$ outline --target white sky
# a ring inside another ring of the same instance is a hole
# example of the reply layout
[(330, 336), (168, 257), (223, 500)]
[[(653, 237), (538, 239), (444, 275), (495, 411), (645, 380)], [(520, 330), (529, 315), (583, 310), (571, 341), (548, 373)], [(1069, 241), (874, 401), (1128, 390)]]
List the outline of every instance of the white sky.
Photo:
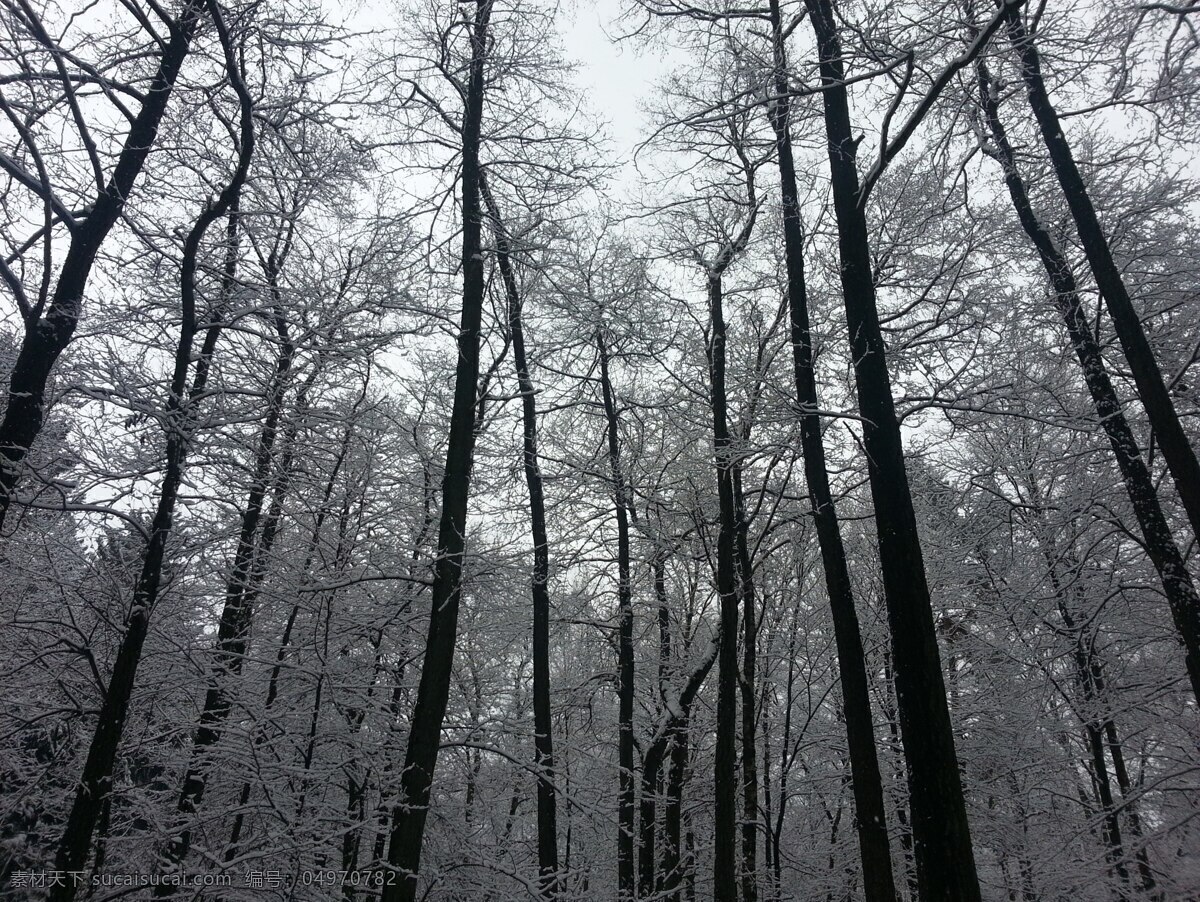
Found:
[(647, 136), (646, 119), (640, 108), (643, 99), (649, 96), (655, 82), (668, 72), (670, 49), (660, 44), (649, 46), (642, 40), (615, 40), (633, 26), (633, 20), (617, 21), (628, 4), (619, 0), (600, 0), (594, 3), (583, 0), (566, 0), (560, 12), (564, 58), (578, 64), (577, 83), (588, 96), (588, 106), (608, 123), (608, 133), (620, 158), (628, 159), (638, 141)]

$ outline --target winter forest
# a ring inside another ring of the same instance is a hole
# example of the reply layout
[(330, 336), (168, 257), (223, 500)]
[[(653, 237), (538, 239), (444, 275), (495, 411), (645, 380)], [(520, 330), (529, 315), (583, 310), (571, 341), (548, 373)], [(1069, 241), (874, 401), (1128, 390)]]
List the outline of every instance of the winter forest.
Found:
[(1195, 0), (299, 0), (1, 0), (0, 27), (0, 899), (579, 902), (1184, 902), (1200, 898), (1200, 208), (1200, 4)]

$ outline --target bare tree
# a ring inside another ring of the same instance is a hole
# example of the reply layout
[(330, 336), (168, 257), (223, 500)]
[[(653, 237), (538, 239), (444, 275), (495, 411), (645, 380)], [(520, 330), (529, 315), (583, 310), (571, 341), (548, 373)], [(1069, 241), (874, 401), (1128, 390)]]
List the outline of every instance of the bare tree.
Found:
[[(0, 266), (0, 272), (18, 306), (26, 330), (10, 378), (4, 417), (0, 424), (0, 523), (2, 527), (22, 473), (21, 467), (45, 420), (45, 393), (55, 362), (71, 341), (83, 311), (84, 293), (100, 248), (119, 218), (155, 143), (156, 135), (206, 5), (205, 0), (187, 0), (175, 17), (156, 6), (150, 10), (168, 35), (165, 42), (144, 10), (134, 12), (140, 28), (157, 50), (155, 71), (144, 92), (113, 83), (95, 67), (56, 43), (44, 18), (30, 2), (7, 7), (15, 25), (27, 33), (34, 46), (49, 57), (55, 74), (54, 81), (71, 113), (72, 125), (90, 164), (94, 180), (92, 196), (77, 208), (73, 199), (64, 197), (39, 146), (35, 129), (41, 116), (41, 74), (29, 70), (23, 80), (33, 94), (30, 105), (0, 95), (0, 105), (19, 138), (21, 159), (5, 156), (1, 165), (11, 182), (34, 195), (42, 210), (42, 227)], [(131, 124), (109, 173), (80, 104), (79, 85), (94, 84)], [(20, 273), (11, 267), (40, 243), (43, 253), (38, 269), (36, 294), (29, 291)], [(55, 234), (62, 228), (68, 233), (68, 248), (51, 291)], [(128, 92), (141, 101), (137, 114), (130, 113), (119, 96)]]
[[(1003, 6), (1008, 36), (1020, 62), (1020, 69), (1032, 110), (1096, 282), (1103, 297), (1142, 402), (1188, 516), (1194, 536), (1200, 537), (1200, 463), (1182, 426), (1122, 274), (1119, 269), (1055, 107), (1047, 92), (1040, 53), (1017, 5)], [(1185, 632), (1189, 670), (1194, 689), (1200, 694), (1200, 634), (1195, 631), (1200, 620), (1194, 619), (1190, 636)], [(1193, 606), (1192, 619), (1200, 616)]]
[[(233, 205), (247, 177), (254, 148), (253, 102), (241, 76), (233, 42), (216, 1), (211, 0), (208, 9), (222, 41), (229, 82), (239, 99), (240, 113), (236, 168), (216, 201), (208, 204), (191, 229), (185, 242), (179, 282), (182, 320), (174, 358), (174, 370), (161, 417), (166, 439), (166, 467), (121, 645), (110, 676), (73, 807), (58, 847), (56, 864), (61, 871), (81, 871), (86, 862), (101, 804), (110, 791), (113, 769), (152, 612), (160, 590), (165, 552), (183, 479), (194, 413), (191, 404), (204, 390), (209, 369), (198, 366), (189, 391), (188, 379), (193, 363), (193, 344), (199, 325), (196, 307), (196, 275), (202, 242), (209, 227), (224, 216)], [(56, 886), (51, 893), (56, 902), (69, 902), (76, 894), (77, 884), (71, 879)], [(220, 319), (208, 326), (210, 330), (222, 328)]]
[(462, 267), (464, 283), (453, 406), (442, 496), (429, 630), (401, 781), (402, 798), (395, 808), (387, 858), (398, 879), (388, 883), (383, 895), (384, 902), (411, 902), (415, 899), (422, 843), (449, 692), (461, 592), (467, 509), (475, 436), (475, 414), (479, 375), (479, 346), (484, 294), (484, 268), (481, 237), (483, 215), (480, 194), (480, 141), (492, 0), (479, 0), (468, 27), (470, 50), (462, 127)]
[(928, 589), (899, 428), (875, 297), (869, 236), (856, 161), (857, 142), (850, 117), (843, 51), (833, 4), (827, 0), (806, 0), (808, 15), (817, 40), (833, 197), (838, 229), (842, 287), (863, 428), (863, 444), (868, 467), (891, 632), (900, 715), (908, 772), (918, 873), (923, 895), (931, 899), (978, 900), (980, 893)]

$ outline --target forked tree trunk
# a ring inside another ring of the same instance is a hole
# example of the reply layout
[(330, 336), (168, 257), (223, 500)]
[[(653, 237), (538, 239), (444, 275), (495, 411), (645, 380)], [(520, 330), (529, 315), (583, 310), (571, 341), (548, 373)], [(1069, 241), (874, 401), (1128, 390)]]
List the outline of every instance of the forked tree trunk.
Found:
[(23, 311), (25, 331), (10, 380), (4, 417), (0, 424), (0, 528), (4, 521), (18, 484), (23, 463), (45, 420), (45, 392), (55, 362), (71, 341), (83, 310), (83, 298), (92, 268), (100, 248), (118, 219), (152, 148), (175, 83), (199, 24), (201, 11), (214, 0), (187, 0), (178, 18), (169, 25), (169, 35), (141, 107), (133, 120), (108, 183), (72, 232), (69, 245), (48, 309)]
[[(274, 318), (280, 346), (267, 395), (268, 410), (259, 437), (247, 502), (242, 514), (238, 540), (218, 628), (215, 659), (210, 671), (204, 705), (193, 741), (191, 760), (184, 778), (177, 806), (177, 813), (185, 818), (193, 817), (202, 802), (208, 779), (206, 752), (220, 741), (224, 722), (232, 706), (230, 698), (234, 683), (240, 675), (247, 649), (252, 616), (251, 570), (259, 544), (258, 527), (272, 480), (273, 452), (295, 349), (282, 310), (276, 308)], [(179, 867), (187, 856), (191, 840), (191, 826), (185, 823), (180, 831), (170, 839), (163, 856), (165, 866), (173, 870)], [(154, 897), (163, 898), (173, 896), (179, 888), (171, 883), (161, 883), (155, 888)], [(272, 283), (278, 274), (268, 274)]]
[(1122, 408), (1078, 294), (1076, 283), (1068, 262), (1035, 214), (1025, 184), (1016, 165), (1015, 153), (999, 115), (999, 97), (982, 60), (976, 65), (981, 102), (992, 140), (990, 152), (1002, 166), (1010, 198), (1023, 229), (1035, 247), (1054, 292), (1054, 303), (1066, 326), (1098, 418), (1108, 438), (1144, 540), (1144, 546), (1160, 578), (1173, 621), (1185, 647), (1187, 669), (1194, 695), (1200, 700), (1200, 599), (1163, 511), (1152, 479)]
[(924, 565), (877, 308), (865, 211), (859, 203), (860, 187), (856, 163), (857, 144), (850, 117), (842, 49), (832, 0), (805, 0), (817, 41), (834, 204), (838, 229), (842, 285), (877, 532), (894, 658), (901, 730), (908, 770), (916, 859), (923, 899), (931, 901), (978, 902), (980, 893)]
[[(1017, 6), (1008, 6), (1004, 12), (1009, 38), (1020, 60), (1020, 68), (1030, 104), (1100, 292), (1103, 297), (1142, 402), (1188, 516), (1194, 535), (1200, 539), (1200, 464), (1179, 419), (1139, 317), (1112, 252), (1054, 106), (1048, 94), (1042, 73), (1040, 55)], [(1189, 666), (1194, 689), (1200, 694), (1200, 645), (1188, 644)]]
[(845, 552), (827, 470), (819, 410), (804, 263), (804, 232), (791, 142), (786, 53), (779, 0), (770, 0), (777, 100), (771, 118), (776, 137), (782, 196), (784, 244), (796, 400), (800, 411), (801, 448), (806, 479), (830, 603), (845, 718), (858, 839), (866, 902), (890, 902), (896, 898), (885, 810), (884, 794), (874, 736), (866, 663)]
[(536, 396), (527, 361), (522, 313), (522, 302), (511, 258), (511, 243), (498, 207), (485, 178), (481, 177), (481, 193), (494, 225), (497, 259), (505, 289), (515, 368), (522, 400), (523, 434), (523, 464), (530, 502), (530, 525), (534, 556), (531, 590), (533, 605), (532, 649), (535, 765), (537, 769), (537, 844), (541, 895), (548, 900), (557, 896), (558, 869), (557, 828), (550, 694), (550, 647), (549, 630), (551, 605), (548, 587), (549, 553), (543, 482), (538, 456)]
[[(113, 767), (121, 739), (151, 615), (159, 594), (165, 550), (172, 531), (174, 514), (193, 430), (191, 400), (203, 393), (207, 369), (196, 380), (189, 395), (187, 386), (197, 325), (196, 304), (196, 273), (201, 244), (210, 225), (225, 215), (237, 199), (248, 172), (254, 145), (251, 99), (239, 75), (238, 66), (226, 27), (215, 0), (210, 1), (210, 10), (224, 50), (228, 74), (241, 103), (239, 157), (233, 176), (214, 202), (208, 204), (185, 239), (180, 271), (181, 322), (168, 396), (161, 417), (166, 436), (165, 471), (128, 617), (74, 801), (56, 853), (55, 868), (63, 872), (82, 871), (88, 858), (95, 826), (102, 804), (111, 791)], [(69, 902), (76, 896), (76, 881), (68, 879), (51, 888), (51, 902)], [(187, 41), (183, 39), (181, 54), (186, 51)]]
[[(1124, 758), (1124, 753), (1113, 717), (1110, 713), (1105, 719), (1104, 728), (1113, 767), (1122, 799), (1122, 807), (1126, 813), (1128, 829), (1132, 844), (1136, 845), (1135, 856), (1142, 888), (1147, 894), (1152, 894), (1157, 886), (1147, 851), (1142, 841), (1143, 833), (1138, 803), (1132, 794), (1132, 786)], [(1103, 684), (1099, 667), (1097, 667), (1095, 678), (1098, 692), (1103, 692)]]
[[(641, 826), (639, 857), (639, 893), (642, 898), (650, 898), (664, 881), (656, 873), (656, 830), (657, 808), (656, 799), (663, 781), (664, 764), (671, 768), (671, 753), (678, 740), (680, 731), (686, 731), (692, 705), (717, 657), (718, 643), (691, 675), (677, 699), (667, 701), (662, 721), (657, 729), (643, 758), (642, 789), (640, 810)], [(674, 842), (674, 855), (669, 849), (664, 857), (662, 875), (670, 875), (678, 866), (678, 835), (671, 836), (672, 830), (668, 827), (668, 843)], [(668, 812), (667, 820), (679, 813), (671, 811), (672, 806), (670, 800), (664, 807)], [(666, 782), (670, 783), (673, 775), (668, 774)]]
[(609, 352), (603, 334), (598, 331), (596, 335), (602, 392), (606, 421), (608, 455), (613, 481), (614, 502), (618, 533), (618, 692), (619, 710), (618, 760), (619, 772), (618, 821), (618, 894), (619, 902), (631, 902), (636, 897), (635, 820), (636, 779), (634, 758), (635, 750), (633, 729), (634, 683), (633, 619), (631, 573), (631, 550), (627, 492), (620, 455), (617, 408), (609, 370)]
[[(743, 830), (743, 862), (756, 870), (757, 810), (757, 778), (755, 773), (753, 684), (745, 686), (743, 667), (753, 681), (755, 629), (753, 580), (747, 533), (740, 501), (740, 471), (729, 423), (726, 381), (727, 331), (724, 313), (723, 277), (729, 266), (745, 250), (755, 227), (758, 211), (754, 169), (738, 147), (743, 167), (746, 215), (737, 234), (721, 242), (712, 261), (699, 260), (705, 273), (710, 332), (706, 348), (715, 468), (718, 493), (718, 525), (716, 578), (720, 607), (720, 632), (716, 737), (713, 873), (714, 902), (738, 902), (737, 709), (739, 685), (751, 708), (743, 749), (750, 757), (742, 786), (742, 796), (748, 828)], [(738, 661), (738, 607), (744, 600), (748, 611), (745, 638), (748, 647), (741, 667)], [(756, 873), (743, 874), (742, 891), (754, 894)]]

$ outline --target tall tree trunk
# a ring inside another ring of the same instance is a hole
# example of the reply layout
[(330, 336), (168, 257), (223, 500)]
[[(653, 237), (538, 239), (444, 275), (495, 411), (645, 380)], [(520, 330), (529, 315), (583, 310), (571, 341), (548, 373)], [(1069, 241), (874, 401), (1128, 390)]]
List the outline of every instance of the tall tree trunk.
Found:
[[(756, 639), (752, 569), (740, 496), (740, 467), (729, 424), (726, 382), (727, 330), (724, 314), (723, 275), (731, 264), (746, 249), (758, 216), (755, 169), (739, 146), (735, 146), (743, 168), (746, 216), (737, 234), (723, 241), (711, 261), (700, 260), (706, 279), (710, 332), (706, 350), (713, 429), (713, 442), (718, 498), (717, 586), (720, 603), (720, 637), (715, 764), (714, 854), (714, 902), (737, 902), (739, 887), (737, 845), (737, 695), (741, 685), (744, 702), (749, 701), (749, 737), (744, 736), (743, 752), (751, 756), (741, 789), (749, 828), (742, 831), (744, 861), (756, 871), (757, 809), (757, 782), (754, 749), (753, 645)], [(748, 608), (745, 641), (749, 649), (740, 667), (738, 660), (738, 612), (743, 600)], [(742, 890), (754, 895), (756, 874), (743, 875)], [(742, 668), (748, 669), (750, 683), (747, 687)], [(743, 710), (743, 728), (748, 724)]]
[(787, 676), (784, 688), (784, 720), (782, 730), (778, 790), (778, 806), (771, 832), (774, 892), (776, 901), (782, 897), (782, 839), (789, 798), (789, 776), (794, 757), (792, 753), (793, 705), (795, 700), (797, 627), (800, 605), (793, 605), (787, 659)]
[(993, 143), (989, 151), (1002, 165), (1010, 198), (1024, 230), (1036, 249), (1054, 291), (1054, 302), (1066, 326), (1098, 418), (1103, 427), (1119, 467), (1144, 540), (1144, 546), (1160, 578), (1173, 620), (1185, 646), (1187, 668), (1194, 694), (1200, 699), (1200, 599), (1161, 507), (1154, 483), (1124, 413), (1083, 307), (1069, 263), (1036, 216), (999, 113), (999, 97), (982, 60), (976, 64), (981, 101)]
[(1126, 899), (1130, 877), (1125, 862), (1125, 855), (1119, 820), (1115, 807), (1110, 778), (1104, 753), (1104, 740), (1101, 725), (1090, 718), (1085, 725), (1085, 738), (1090, 758), (1089, 763), (1095, 789), (1103, 817), (1101, 833), (1106, 845), (1106, 853), (1110, 863), (1120, 882), (1119, 898)]
[[(360, 779), (355, 776), (356, 771), (348, 766), (346, 775), (347, 781), (347, 801), (346, 814), (348, 830), (343, 834), (341, 869), (349, 874), (355, 873), (358, 868), (363, 827), (367, 819), (366, 797), (367, 785), (366, 778)], [(353, 900), (357, 894), (354, 884), (348, 881), (342, 888), (343, 899)], [(357, 825), (350, 829), (351, 824)]]
[(680, 888), (685, 876), (685, 869), (690, 875), (691, 861), (685, 853), (683, 827), (683, 792), (689, 756), (689, 719), (683, 718), (672, 735), (664, 807), (664, 847), (661, 871), (663, 899), (667, 902), (680, 902)]
[[(762, 708), (760, 717), (761, 721), (762, 787), (763, 792), (762, 817), (764, 832), (763, 852), (764, 856), (763, 865), (767, 878), (767, 883), (770, 888), (769, 897), (773, 902), (777, 902), (780, 894), (778, 883), (774, 878), (776, 868), (773, 843), (774, 805), (771, 781), (772, 763), (771, 749), (772, 735), (772, 726), (770, 702), (771, 698), (764, 693)], [(764, 605), (764, 617), (767, 610)]]
[(421, 849), (444, 718), (448, 702), (460, 600), (467, 511), (475, 437), (475, 409), (479, 372), (479, 349), (485, 285), (481, 240), (482, 216), (480, 201), (480, 140), (491, 0), (477, 2), (470, 38), (472, 47), (462, 129), (463, 297), (454, 393), (445, 472), (442, 487), (442, 507), (433, 582), (429, 629), (401, 780), (401, 799), (395, 808), (387, 862), (398, 871), (398, 879), (384, 888), (382, 902), (415, 902)]
[[(1136, 310), (1116, 262), (1054, 106), (1048, 94), (1042, 73), (1040, 54), (1023, 21), (1021, 12), (1016, 5), (1006, 7), (1005, 17), (1009, 38), (1020, 60), (1020, 68), (1030, 104), (1101, 295), (1103, 296), (1138, 392), (1188, 516), (1194, 534), (1200, 539), (1200, 464), (1179, 419)], [(1189, 667), (1195, 691), (1200, 692), (1200, 644), (1188, 644)]]
[[(230, 691), (240, 674), (247, 650), (252, 614), (251, 572), (258, 546), (257, 533), (268, 491), (272, 482), (273, 452), (295, 349), (282, 310), (276, 306), (274, 319), (279, 345), (278, 354), (267, 395), (267, 412), (259, 437), (247, 502), (242, 514), (237, 548), (226, 588), (226, 597), (219, 622), (215, 658), (209, 674), (207, 690), (198, 728), (194, 736), (189, 766), (184, 778), (176, 811), (185, 818), (193, 817), (202, 802), (208, 779), (206, 753), (221, 737), (223, 724), (231, 708)], [(180, 831), (171, 838), (164, 851), (164, 865), (173, 870), (178, 868), (187, 856), (191, 840), (191, 827), (185, 823)], [(155, 888), (154, 896), (162, 898), (173, 896), (179, 887), (163, 882)], [(267, 277), (274, 290), (278, 273), (271, 272)]]
[(865, 211), (859, 203), (859, 179), (855, 160), (857, 147), (850, 117), (842, 51), (832, 0), (805, 0), (817, 42), (834, 203), (838, 228), (842, 284), (874, 510), (894, 657), (901, 729), (908, 771), (916, 856), (923, 899), (977, 902), (980, 892), (922, 555), (877, 308)]
[[(642, 787), (639, 810), (638, 865), (638, 898), (647, 898), (662, 886), (662, 872), (658, 869), (659, 847), (658, 824), (660, 812), (659, 803), (665, 792), (667, 777), (663, 759), (672, 740), (667, 736), (664, 751), (659, 753), (657, 764), (651, 775), (650, 753), (643, 754)], [(659, 700), (657, 711), (661, 718), (669, 715), (669, 701), (671, 662), (670, 612), (666, 586), (666, 562), (669, 554), (659, 546), (657, 537), (651, 567), (657, 611), (659, 640), (658, 683)]]
[(1098, 709), (1103, 703), (1099, 696), (1096, 678), (1099, 673), (1099, 664), (1094, 658), (1094, 650), (1069, 608), (1061, 583), (1055, 574), (1056, 559), (1048, 555), (1047, 562), (1051, 569), (1051, 580), (1059, 600), (1059, 608), (1065, 626), (1074, 633), (1073, 656), (1076, 668), (1076, 680), (1087, 708), (1084, 718), (1085, 742), (1089, 756), (1089, 768), (1102, 815), (1101, 834), (1106, 846), (1106, 854), (1120, 882), (1119, 898), (1125, 899), (1130, 880), (1125, 860), (1124, 844), (1106, 759), (1102, 717)]
[(715, 902), (738, 902), (737, 866), (737, 810), (736, 779), (738, 648), (738, 607), (736, 549), (737, 518), (733, 484), (733, 447), (728, 425), (725, 378), (726, 332), (723, 310), (723, 286), (720, 272), (710, 273), (707, 282), (711, 330), (708, 352), (713, 429), (719, 509), (717, 549), (717, 585), (720, 602), (720, 637), (715, 766), (714, 848), (713, 852), (714, 884), (713, 895)]
[(630, 534), (628, 511), (629, 505), (620, 453), (617, 408), (609, 370), (609, 352), (603, 334), (597, 330), (596, 339), (600, 364), (601, 384), (606, 423), (608, 456), (613, 480), (614, 502), (618, 533), (618, 689), (619, 711), (618, 759), (619, 769), (618, 828), (618, 897), (621, 902), (629, 902), (636, 897), (635, 822), (636, 778), (634, 760), (635, 747), (633, 729), (634, 679), (633, 625)]
[(522, 399), (523, 435), (523, 464), (530, 502), (530, 525), (534, 556), (531, 590), (533, 603), (533, 629), (532, 644), (535, 765), (537, 769), (537, 844), (541, 894), (548, 900), (557, 896), (558, 870), (557, 818), (555, 797), (550, 688), (550, 644), (549, 631), (551, 604), (548, 588), (549, 556), (543, 483), (538, 456), (536, 395), (527, 361), (522, 314), (522, 303), (511, 258), (511, 243), (498, 207), (485, 178), (481, 176), (481, 192), (494, 226), (497, 258), (507, 298), (509, 323), (518, 385)]
[(742, 902), (757, 902), (757, 844), (760, 822), (756, 744), (758, 702), (756, 693), (757, 603), (754, 583), (753, 562), (749, 547), (749, 528), (742, 486), (742, 465), (734, 460), (732, 472), (736, 525), (736, 558), (739, 590), (743, 615), (742, 666), (739, 682), (741, 693), (741, 757), (743, 800), (742, 839)]
[(54, 364), (70, 342), (83, 312), (83, 299), (90, 274), (100, 248), (118, 219), (152, 148), (175, 83), (199, 25), (201, 12), (207, 4), (212, 9), (214, 0), (187, 0), (178, 18), (169, 24), (169, 34), (141, 107), (131, 124), (108, 183), (71, 233), (69, 246), (48, 308), (43, 312), (40, 305), (24, 313), (25, 333), (11, 375), (4, 416), (0, 424), (0, 529), (3, 524), (20, 478), (22, 464), (42, 426), (45, 414), (45, 392)]
[(856, 815), (856, 826), (867, 902), (890, 902), (896, 898), (887, 827), (883, 788), (874, 737), (866, 663), (845, 552), (829, 481), (820, 420), (812, 335), (810, 326), (804, 260), (804, 232), (800, 209), (790, 131), (787, 68), (780, 0), (770, 0), (777, 99), (771, 120), (776, 136), (782, 195), (784, 243), (796, 399), (800, 410), (801, 447), (807, 486), (821, 554), (836, 643)]
[[(241, 102), (239, 158), (234, 173), (215, 201), (208, 204), (185, 239), (180, 271), (181, 322), (167, 401), (161, 416), (166, 439), (165, 472), (125, 627), (76, 794), (56, 855), (56, 869), (65, 872), (82, 870), (88, 858), (94, 829), (105, 797), (111, 792), (113, 767), (122, 735), (153, 607), (158, 599), (165, 551), (172, 530), (174, 513), (184, 473), (193, 424), (191, 400), (203, 394), (208, 370), (199, 371), (189, 395), (187, 385), (197, 325), (196, 306), (196, 273), (201, 244), (209, 227), (227, 213), (238, 197), (247, 176), (254, 146), (251, 99), (240, 76), (233, 48), (216, 0), (210, 0), (209, 8), (223, 47), (229, 78)], [(51, 888), (51, 902), (70, 902), (76, 895), (75, 881), (67, 880)], [(188, 36), (195, 27), (194, 14), (187, 11)], [(138, 162), (139, 169), (149, 145), (149, 139)], [(186, 53), (187, 38), (179, 55)], [(162, 90), (169, 92), (170, 81)], [(123, 154), (117, 170), (126, 159)]]

